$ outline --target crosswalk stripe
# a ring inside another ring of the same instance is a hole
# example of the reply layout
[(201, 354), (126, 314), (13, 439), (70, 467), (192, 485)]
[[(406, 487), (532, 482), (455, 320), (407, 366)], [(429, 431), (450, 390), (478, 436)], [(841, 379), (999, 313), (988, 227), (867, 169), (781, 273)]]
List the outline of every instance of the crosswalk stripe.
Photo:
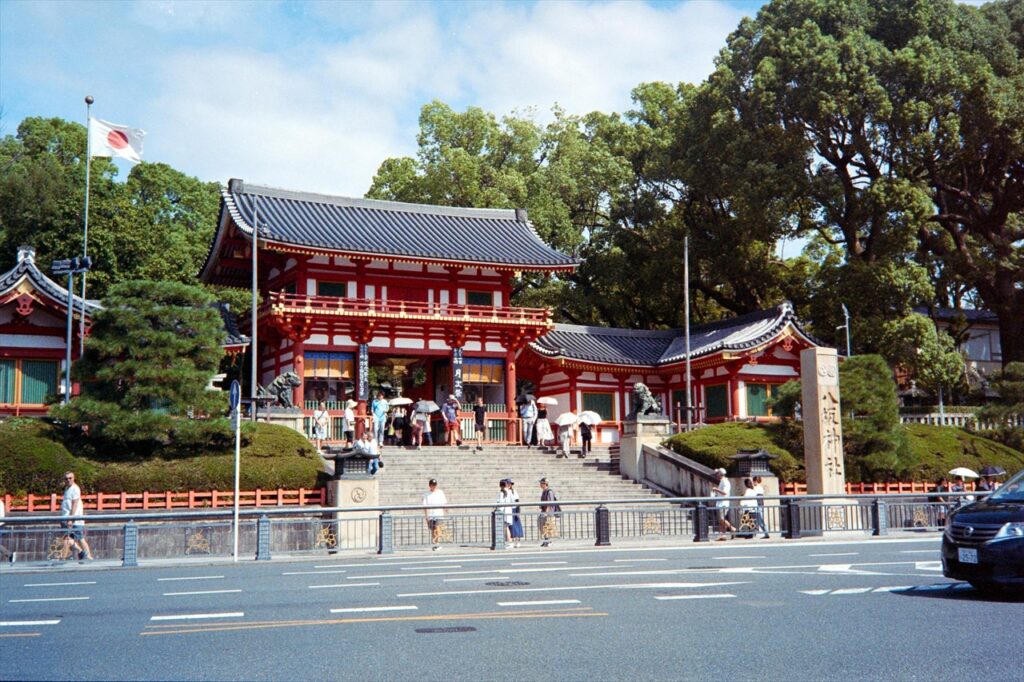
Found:
[(867, 587), (865, 588), (845, 588), (833, 590), (830, 595), (841, 595), (862, 594), (870, 591), (873, 588)]
[(41, 602), (68, 601), (88, 600), (91, 598), (87, 596), (83, 597), (71, 597), (49, 598), (18, 599), (13, 599), (9, 600), (9, 603), (18, 603)]
[(497, 602), (497, 605), (502, 606), (531, 606), (554, 605), (581, 604), (580, 600), (572, 599), (565, 599), (563, 600), (550, 600), (528, 601)]
[(96, 581), (82, 581), (80, 582), (67, 582), (45, 583), (41, 583), (25, 584), (24, 587), (42, 587), (65, 586), (91, 585), (96, 584)]
[(318, 585), (312, 585), (306, 586), (310, 589), (342, 588), (373, 586), (380, 586), (380, 582), (369, 582), (365, 583), (332, 584)]
[(724, 593), (720, 594), (708, 594), (686, 595), (669, 595), (655, 596), (655, 599), (660, 601), (675, 600), (713, 599), (730, 598), (735, 598), (735, 594)]
[(330, 613), (349, 613), (372, 612), (397, 611), (410, 610), (416, 610), (419, 608), (414, 605), (406, 605), (402, 606), (391, 606), (371, 607), (349, 608), (344, 608), (330, 609)]
[(0, 627), (38, 626), (43, 625), (55, 625), (60, 623), (61, 619), (54, 619), (52, 620), (19, 621), (0, 621)]
[(150, 620), (153, 621), (192, 620), (223, 618), (237, 618), (244, 617), (244, 612), (226, 612), (224, 613), (188, 614), (168, 615), (152, 616)]

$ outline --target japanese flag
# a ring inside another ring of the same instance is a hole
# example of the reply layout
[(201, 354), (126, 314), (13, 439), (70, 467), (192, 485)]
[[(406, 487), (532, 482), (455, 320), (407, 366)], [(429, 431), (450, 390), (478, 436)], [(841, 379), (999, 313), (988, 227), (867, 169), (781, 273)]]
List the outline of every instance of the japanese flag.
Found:
[(138, 164), (142, 159), (144, 131), (139, 129), (112, 123), (95, 118), (91, 118), (89, 132), (90, 156), (95, 157), (119, 157), (127, 159)]

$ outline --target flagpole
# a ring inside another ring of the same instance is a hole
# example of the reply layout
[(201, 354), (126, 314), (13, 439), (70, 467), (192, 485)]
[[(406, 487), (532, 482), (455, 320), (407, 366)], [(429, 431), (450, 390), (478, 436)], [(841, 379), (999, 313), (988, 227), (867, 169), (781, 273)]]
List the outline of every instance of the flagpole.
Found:
[(251, 330), (250, 350), (251, 354), (251, 401), (250, 412), (252, 421), (256, 421), (257, 411), (257, 395), (258, 391), (257, 374), (257, 286), (258, 208), (258, 195), (253, 194), (252, 254), (252, 259)]
[[(87, 135), (86, 168), (85, 200), (83, 238), (83, 258), (87, 257), (89, 208), (91, 153), (91, 104), (95, 101), (91, 95), (87, 95), (84, 100), (87, 106)], [(83, 271), (82, 276), (80, 327), (80, 359), (84, 354), (85, 318), (86, 283), (87, 273)]]

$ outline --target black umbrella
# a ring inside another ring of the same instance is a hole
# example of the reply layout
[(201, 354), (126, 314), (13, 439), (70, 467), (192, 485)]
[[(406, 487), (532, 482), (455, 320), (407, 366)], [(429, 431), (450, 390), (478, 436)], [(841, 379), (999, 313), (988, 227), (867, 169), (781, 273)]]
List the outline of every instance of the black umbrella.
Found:
[(525, 404), (531, 401), (536, 401), (535, 395), (530, 393), (524, 393), (526, 394), (521, 394), (517, 397), (516, 402), (518, 404)]
[(1003, 476), (1007, 474), (1004, 469), (1000, 467), (996, 466), (989, 465), (980, 470), (980, 475), (984, 477), (990, 477)]

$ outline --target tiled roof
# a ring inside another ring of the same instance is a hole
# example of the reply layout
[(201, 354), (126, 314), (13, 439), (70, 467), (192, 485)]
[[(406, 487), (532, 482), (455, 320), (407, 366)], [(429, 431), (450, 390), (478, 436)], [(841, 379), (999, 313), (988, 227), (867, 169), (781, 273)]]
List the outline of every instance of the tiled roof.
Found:
[[(35, 263), (35, 251), (33, 247), (21, 246), (18, 252), (17, 262), (14, 268), (0, 276), (0, 295), (4, 294), (27, 278), (36, 290), (50, 298), (53, 302), (66, 309), (68, 298), (68, 293), (67, 289), (48, 277)], [(99, 301), (86, 299), (85, 304), (86, 315), (90, 315), (101, 308)], [(82, 300), (80, 296), (72, 294), (72, 301), (76, 310), (82, 310)]]
[[(658, 366), (685, 360), (685, 337), (682, 330), (649, 331), (557, 324), (554, 329), (543, 337), (530, 344), (532, 349), (543, 356), (622, 366)], [(799, 334), (815, 345), (823, 345), (801, 329), (792, 306), (788, 301), (776, 307), (704, 325), (693, 326), (690, 333), (691, 359), (723, 351), (739, 351), (758, 346), (776, 336), (791, 323)]]
[(980, 309), (958, 309), (946, 307), (935, 307), (930, 309), (924, 306), (914, 307), (914, 312), (930, 317), (935, 320), (952, 321), (962, 317), (966, 322), (973, 323), (979, 322), (983, 323), (998, 324), (998, 318), (996, 314), (988, 310)]
[(232, 179), (222, 194), (222, 208), (242, 231), (250, 235), (257, 206), (261, 237), (269, 242), (321, 250), (409, 260), (433, 260), (471, 265), (487, 265), (525, 270), (568, 270), (576, 267), (577, 261), (547, 246), (540, 238), (522, 210), (460, 208), (349, 198), (297, 192), (249, 184)]

